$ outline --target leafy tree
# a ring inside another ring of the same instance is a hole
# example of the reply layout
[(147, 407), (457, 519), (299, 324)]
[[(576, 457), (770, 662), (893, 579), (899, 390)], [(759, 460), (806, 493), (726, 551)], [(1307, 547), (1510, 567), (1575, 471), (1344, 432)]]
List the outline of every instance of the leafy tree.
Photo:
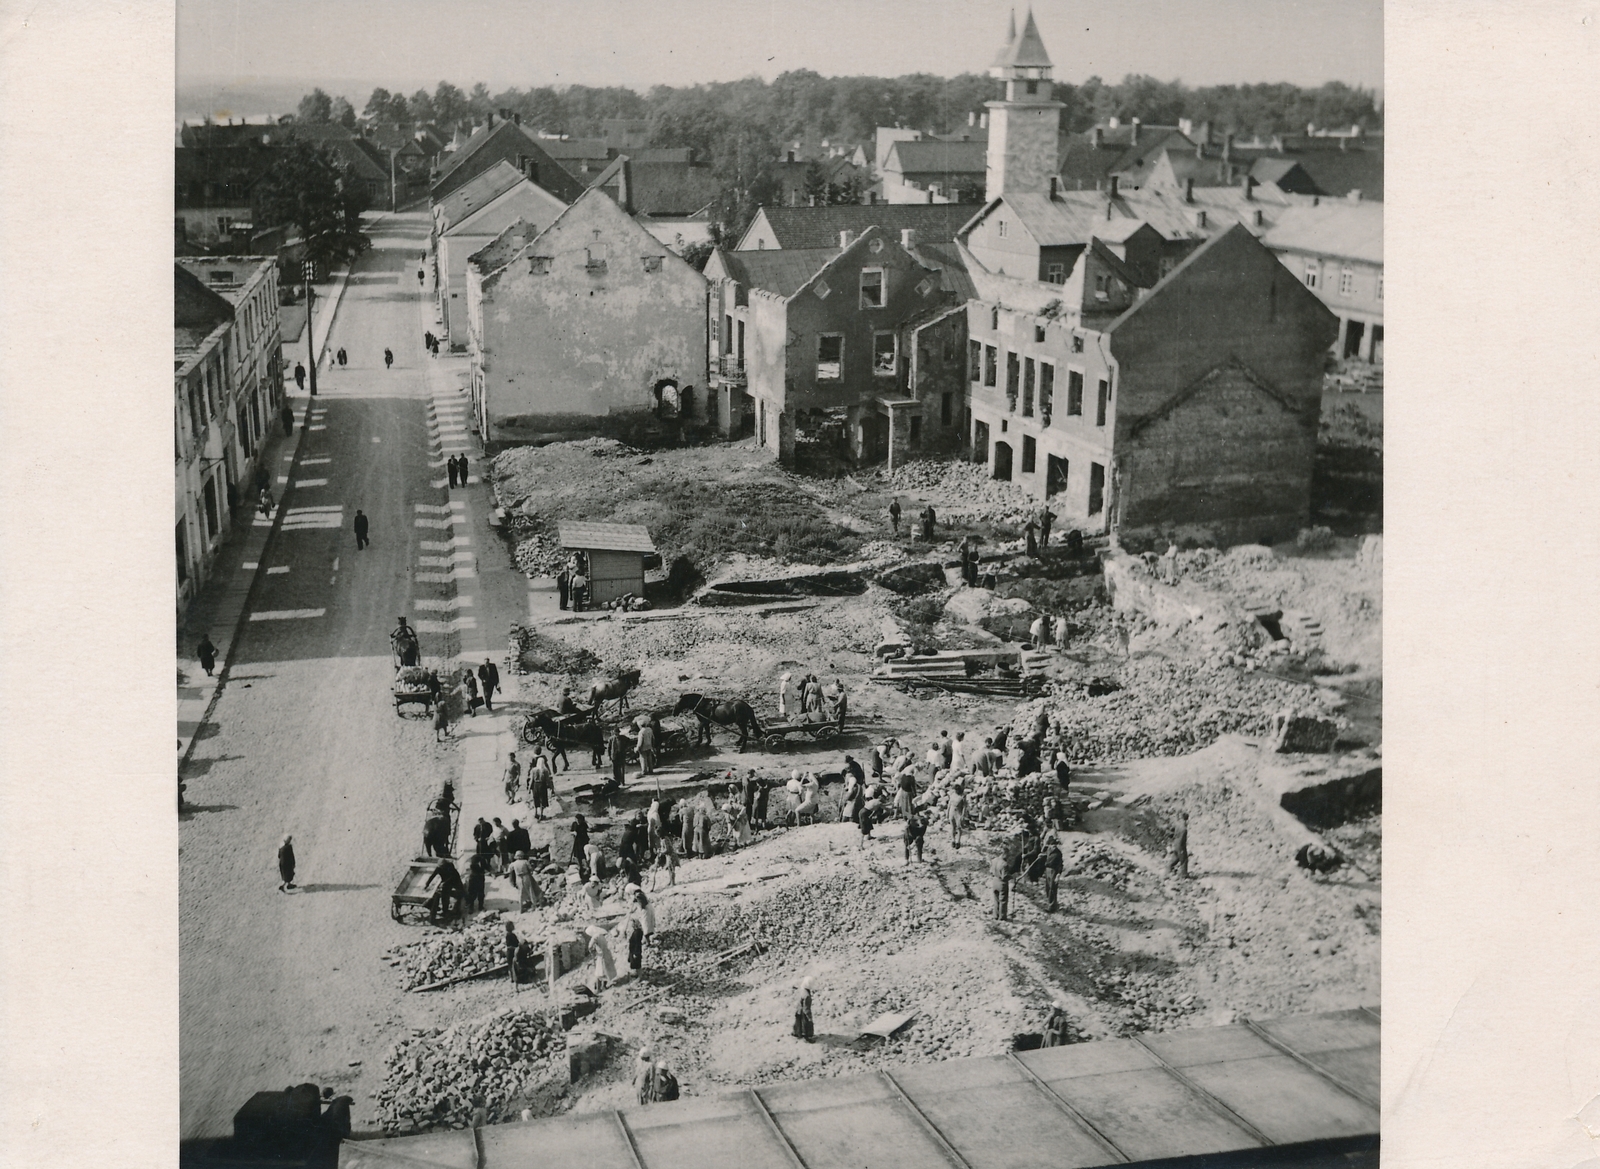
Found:
[(333, 120), (333, 103), (331, 97), (319, 87), (303, 97), (298, 104), (297, 120), (303, 123), (326, 124)]
[(708, 240), (693, 243), (685, 246), (681, 254), (682, 258), (693, 266), (696, 271), (703, 272), (712, 252), (717, 245), (715, 241)]
[(846, 174), (842, 181), (828, 184), (825, 200), (828, 205), (843, 205), (861, 203), (862, 184), (859, 176), (854, 173)]
[(407, 116), (409, 120), (421, 122), (431, 122), (436, 120), (436, 114), (432, 98), (425, 89), (420, 89), (409, 98)]
[(357, 124), (357, 115), (351, 103), (342, 95), (333, 100), (331, 115), (331, 120), (349, 129), (354, 129)]
[(824, 204), (828, 202), (828, 185), (821, 163), (813, 159), (806, 167), (803, 185), (803, 193), (808, 203)]
[(365, 198), (346, 165), (321, 146), (296, 139), (279, 148), (277, 160), (255, 187), (253, 209), (257, 224), (288, 224), (296, 228), (306, 247), (307, 258), (323, 264), (338, 264), (359, 255), (370, 243), (360, 232), (360, 215), (365, 206)]
[(472, 115), (481, 117), (493, 111), (497, 107), (487, 87), (483, 82), (479, 82), (474, 85), (468, 98), (468, 105)]
[(374, 88), (363, 111), (363, 115), (369, 119), (380, 122), (388, 120), (393, 95), (384, 87)]
[(438, 120), (453, 123), (470, 117), (472, 110), (470, 102), (466, 94), (456, 86), (441, 80), (437, 86), (431, 102), (433, 118), (419, 120)]

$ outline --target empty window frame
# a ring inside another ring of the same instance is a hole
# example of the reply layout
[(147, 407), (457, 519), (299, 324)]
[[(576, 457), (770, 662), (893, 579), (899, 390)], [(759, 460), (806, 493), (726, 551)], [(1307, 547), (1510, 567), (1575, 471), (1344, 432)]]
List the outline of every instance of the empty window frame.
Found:
[(883, 268), (863, 268), (860, 273), (860, 308), (865, 309), (873, 309), (885, 307), (885, 276)]
[(1022, 443), (1021, 473), (1031, 473), (1035, 471), (1036, 463), (1036, 441), (1032, 436), (1024, 435)]
[(872, 367), (874, 376), (894, 376), (897, 366), (897, 334), (890, 332), (876, 332), (873, 337), (873, 352)]
[(1084, 381), (1083, 374), (1076, 370), (1069, 370), (1068, 377), (1068, 393), (1066, 414), (1071, 415), (1083, 415), (1083, 389)]
[(983, 385), (987, 387), (995, 387), (997, 382), (997, 350), (995, 346), (985, 345)]
[(1107, 414), (1107, 405), (1109, 398), (1109, 382), (1104, 379), (1099, 379), (1097, 385), (1097, 396), (1096, 419), (1095, 425), (1101, 427), (1105, 426)]
[(816, 375), (817, 380), (839, 380), (842, 376), (842, 360), (844, 339), (841, 334), (819, 336)]
[(1023, 365), (1022, 394), (1022, 413), (1024, 417), (1031, 417), (1034, 412), (1035, 382), (1035, 361), (1031, 357), (1025, 359)]
[(1005, 391), (1011, 409), (1015, 409), (1019, 391), (1020, 375), (1020, 360), (1018, 354), (1008, 351), (1006, 357), (1006, 382)]
[(1071, 350), (1074, 354), (1083, 352), (1084, 346), (1084, 337), (1080, 334), (1076, 333), (1072, 335)]
[(969, 340), (969, 381), (975, 385), (980, 382), (982, 371), (982, 362), (983, 346), (978, 340)]
[(1039, 409), (1044, 423), (1048, 425), (1053, 405), (1053, 385), (1055, 369), (1052, 364), (1041, 361), (1038, 368)]

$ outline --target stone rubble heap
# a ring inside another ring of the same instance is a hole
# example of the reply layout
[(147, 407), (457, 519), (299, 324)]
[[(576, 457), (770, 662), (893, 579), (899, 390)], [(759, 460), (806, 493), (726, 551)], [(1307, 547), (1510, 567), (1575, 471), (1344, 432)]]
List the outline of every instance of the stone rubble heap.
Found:
[(486, 1016), (456, 1024), (444, 1030), (419, 1031), (397, 1043), (386, 1057), (383, 1080), (376, 1093), (378, 1119), (386, 1133), (466, 1127), (471, 1123), (474, 1097), (482, 1098), (489, 1123), (515, 1118), (522, 1108), (532, 1106), (536, 1115), (549, 1113), (549, 1099), (563, 1091), (568, 1077), (566, 1042), (559, 1023), (542, 1014), (510, 1006)]
[(1131, 860), (1097, 838), (1091, 837), (1073, 837), (1065, 861), (1064, 876), (1085, 878), (1097, 881), (1119, 890), (1127, 890), (1135, 867)]
[[(458, 976), (482, 973), (504, 964), (504, 925), (498, 910), (478, 915), (464, 931), (438, 930), (416, 942), (404, 943), (389, 950), (383, 959), (399, 972), (401, 984), (406, 991)], [(541, 936), (536, 932), (529, 936)]]
[(1152, 973), (1125, 971), (1095, 977), (1094, 981), (1098, 998), (1103, 1002), (1122, 1008), (1130, 1018), (1124, 1029), (1126, 1033), (1157, 1031), (1182, 1023), (1199, 1008), (1193, 992), (1175, 995), (1169, 980)]
[[(886, 480), (891, 490), (960, 500), (959, 509), (964, 518), (1014, 526), (1025, 524), (1029, 515), (1037, 513), (1038, 505), (1020, 488), (1011, 483), (994, 479), (989, 467), (960, 460), (945, 461), (917, 460), (905, 464)], [(903, 525), (907, 523), (916, 531), (918, 508), (911, 508), (902, 518)]]

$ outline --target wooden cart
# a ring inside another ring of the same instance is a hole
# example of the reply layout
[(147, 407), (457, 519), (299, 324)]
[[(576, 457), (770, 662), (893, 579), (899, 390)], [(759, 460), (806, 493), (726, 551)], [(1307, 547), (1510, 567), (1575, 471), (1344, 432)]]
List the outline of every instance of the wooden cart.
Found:
[(407, 704), (422, 705), (424, 718), (431, 715), (435, 701), (431, 680), (426, 676), (426, 671), (419, 666), (397, 668), (392, 687), (392, 695), (397, 716), (403, 716), (402, 707)]
[(422, 857), (412, 860), (392, 895), (391, 916), (397, 922), (403, 921), (406, 910), (420, 910), (426, 913), (428, 904), (437, 892), (437, 888), (425, 889), (424, 884), (438, 866), (439, 858)]
[(787, 744), (792, 736), (799, 740), (807, 739), (824, 742), (835, 739), (840, 733), (839, 721), (835, 718), (824, 721), (792, 721), (775, 718), (762, 719), (760, 743), (770, 750), (779, 748)]

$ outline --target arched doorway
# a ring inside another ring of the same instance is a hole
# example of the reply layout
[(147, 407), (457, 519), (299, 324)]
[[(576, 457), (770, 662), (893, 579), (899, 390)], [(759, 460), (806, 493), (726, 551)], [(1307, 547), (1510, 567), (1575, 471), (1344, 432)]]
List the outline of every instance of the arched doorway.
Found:
[(1010, 481), (1012, 477), (1012, 449), (1009, 443), (1002, 441), (996, 441), (994, 445), (994, 460), (993, 479)]
[(679, 417), (681, 410), (681, 400), (677, 382), (671, 378), (658, 381), (653, 388), (655, 403), (654, 412), (659, 418), (672, 419)]

